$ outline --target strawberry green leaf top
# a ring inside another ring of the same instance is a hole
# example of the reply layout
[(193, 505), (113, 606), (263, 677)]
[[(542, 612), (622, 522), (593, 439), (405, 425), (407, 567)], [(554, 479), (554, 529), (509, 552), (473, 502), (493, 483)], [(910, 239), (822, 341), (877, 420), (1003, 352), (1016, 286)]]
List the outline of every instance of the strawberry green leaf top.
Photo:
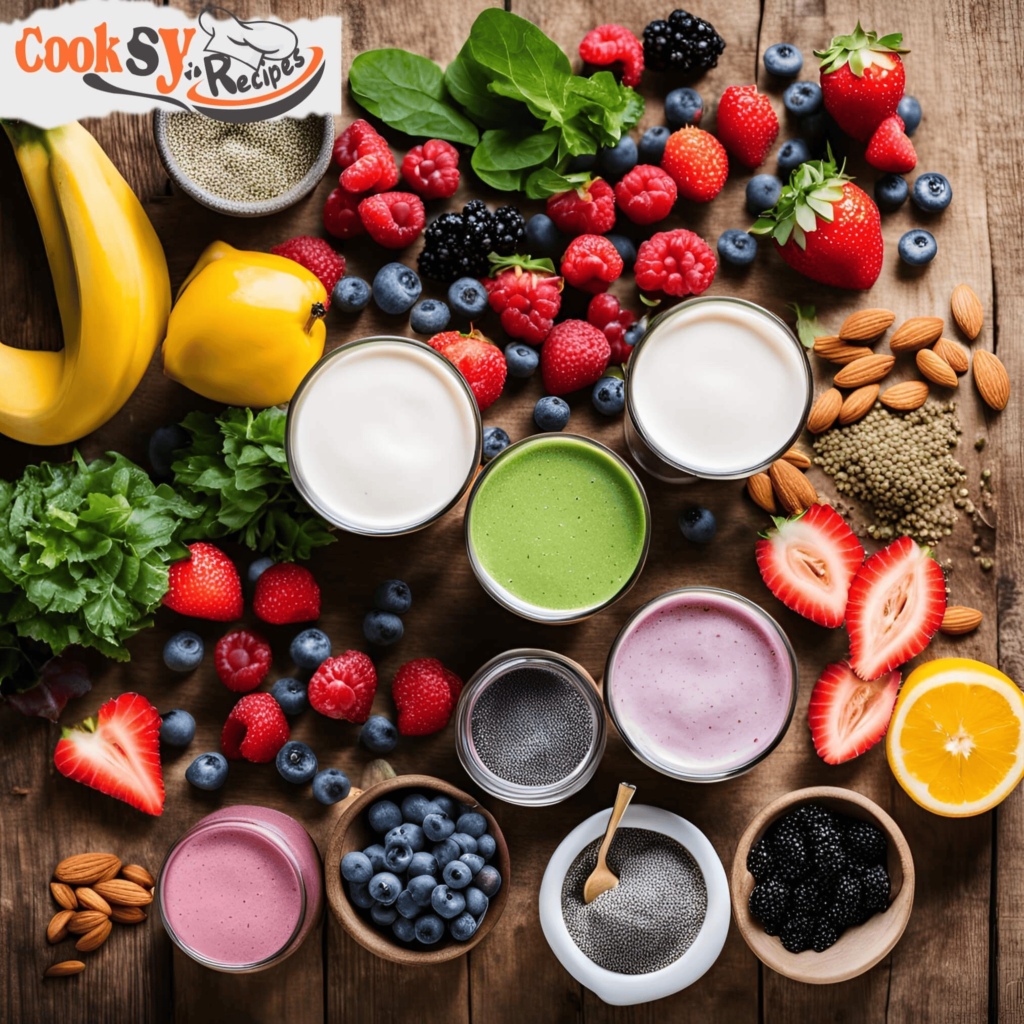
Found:
[(827, 336), (829, 332), (819, 323), (816, 317), (816, 307), (812, 305), (802, 305), (794, 302), (787, 304), (787, 308), (793, 312), (796, 318), (796, 330), (801, 343), (808, 348), (813, 347), (814, 342), (817, 337)]
[(863, 77), (865, 70), (874, 63), (889, 68), (894, 64), (887, 54), (896, 53), (909, 53), (909, 50), (902, 48), (902, 34), (897, 32), (878, 38), (876, 32), (866, 32), (858, 22), (853, 34), (834, 36), (827, 50), (813, 51), (821, 60), (820, 68), (823, 74), (838, 70), (848, 63), (851, 70), (856, 77)]
[(494, 251), (487, 256), (491, 266), (489, 277), (495, 277), (503, 271), (510, 269), (518, 269), (522, 272), (531, 272), (545, 274), (555, 274), (554, 262), (550, 258), (534, 259), (528, 255), (515, 254), (508, 256), (501, 256)]

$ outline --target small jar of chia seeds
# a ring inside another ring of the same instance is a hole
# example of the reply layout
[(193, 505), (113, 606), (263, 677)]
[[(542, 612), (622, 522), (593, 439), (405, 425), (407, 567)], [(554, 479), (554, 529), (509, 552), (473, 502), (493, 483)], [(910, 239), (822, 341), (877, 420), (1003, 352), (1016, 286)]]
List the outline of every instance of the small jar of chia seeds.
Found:
[(544, 806), (561, 802), (581, 789), (594, 775), (605, 749), (606, 733), (604, 709), (594, 680), (582, 666), (561, 654), (537, 649), (514, 649), (489, 660), (469, 681), (458, 705), (456, 739), (458, 756), (465, 770), (477, 785), (500, 800), (522, 806)]

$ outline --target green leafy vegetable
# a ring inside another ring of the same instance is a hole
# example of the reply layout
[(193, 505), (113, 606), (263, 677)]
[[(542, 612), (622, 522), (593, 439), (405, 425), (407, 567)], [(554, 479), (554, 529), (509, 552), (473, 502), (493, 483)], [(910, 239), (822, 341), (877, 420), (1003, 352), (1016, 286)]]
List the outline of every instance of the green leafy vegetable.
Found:
[(592, 180), (590, 175), (585, 172), (578, 172), (570, 174), (561, 174), (549, 167), (543, 167), (531, 173), (525, 183), (524, 190), (530, 199), (543, 199), (569, 190), (587, 185)]
[(799, 338), (804, 347), (812, 348), (816, 337), (828, 336), (828, 331), (819, 324), (816, 317), (816, 307), (812, 305), (802, 306), (796, 303), (788, 303), (786, 307), (793, 312), (796, 318), (796, 329)]
[(451, 96), (481, 128), (490, 128), (524, 126), (528, 127), (534, 124), (532, 116), (522, 105), (488, 91), (489, 76), (487, 70), (474, 60), (468, 42), (444, 71), (444, 82)]

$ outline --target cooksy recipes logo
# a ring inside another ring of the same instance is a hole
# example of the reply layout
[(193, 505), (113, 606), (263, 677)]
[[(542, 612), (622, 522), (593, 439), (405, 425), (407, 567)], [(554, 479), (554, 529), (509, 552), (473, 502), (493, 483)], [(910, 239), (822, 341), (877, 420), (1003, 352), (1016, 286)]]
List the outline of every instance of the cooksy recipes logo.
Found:
[(245, 21), (224, 7), (206, 6), (195, 19), (179, 9), (129, 0), (80, 0), (51, 9), (42, 9), (14, 24), (0, 24), (0, 117), (23, 120), (47, 129), (81, 117), (104, 116), (114, 111), (138, 113), (156, 109), (195, 111), (225, 122), (247, 122), (282, 117), (341, 112), (341, 21), (337, 16), (283, 23), (270, 15)]

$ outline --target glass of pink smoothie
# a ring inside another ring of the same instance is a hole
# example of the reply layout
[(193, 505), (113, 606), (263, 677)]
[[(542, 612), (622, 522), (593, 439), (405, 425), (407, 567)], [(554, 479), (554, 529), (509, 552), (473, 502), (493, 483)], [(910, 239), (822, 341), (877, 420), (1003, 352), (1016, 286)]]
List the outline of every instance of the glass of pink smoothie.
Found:
[(238, 805), (221, 809), (200, 820), (170, 848), (158, 876), (156, 899), (164, 926), (174, 943), (192, 959), (215, 970), (244, 973), (265, 969), (283, 960), (300, 946), (322, 911), (322, 868), (318, 851), (302, 824), (280, 811), (251, 805)]
[(769, 755), (785, 735), (795, 708), (798, 676), (796, 657), (781, 627), (758, 606), (737, 594), (713, 588), (684, 588), (666, 593), (639, 608), (622, 627), (609, 653), (604, 678), (605, 700), (616, 728), (636, 756), (651, 767), (670, 776), (692, 782), (713, 782), (744, 774)]

